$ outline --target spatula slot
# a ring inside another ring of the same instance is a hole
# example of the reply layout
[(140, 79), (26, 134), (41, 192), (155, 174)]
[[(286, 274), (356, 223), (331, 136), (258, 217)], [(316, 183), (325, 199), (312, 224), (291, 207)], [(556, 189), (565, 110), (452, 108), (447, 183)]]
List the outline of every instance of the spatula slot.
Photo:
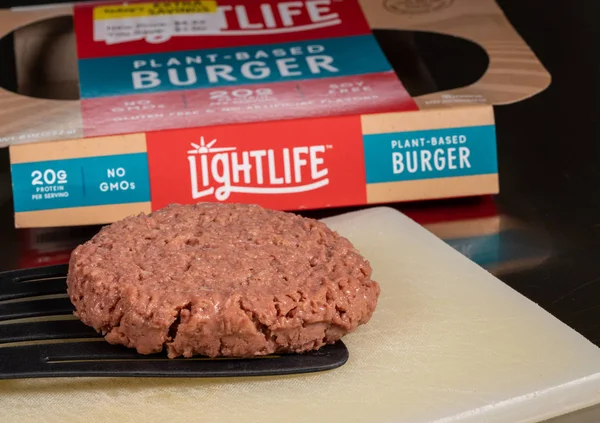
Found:
[(35, 301), (21, 302), (16, 303), (0, 304), (0, 321), (22, 318), (54, 315), (59, 314), (69, 314), (73, 312), (73, 306), (68, 298), (60, 298), (56, 299), (48, 299)]
[(63, 277), (59, 278), (49, 278), (45, 280), (35, 280), (39, 283), (32, 283), (8, 282), (0, 280), (0, 286), (2, 286), (0, 293), (0, 302), (15, 299), (27, 298), (32, 296), (56, 294), (66, 292), (66, 278)]
[(52, 279), (65, 279), (68, 271), (68, 265), (62, 264), (58, 265), (19, 270), (8, 271), (0, 273), (0, 284), (29, 282), (40, 282)]
[(67, 279), (63, 276), (59, 277), (49, 277), (30, 279), (20, 280), (16, 280), (15, 283), (31, 283), (42, 282), (57, 281), (61, 281), (64, 283)]
[(0, 325), (0, 348), (3, 343), (30, 341), (47, 339), (76, 338), (99, 336), (93, 329), (86, 326), (79, 321), (71, 320), (69, 321), (50, 321), (30, 323)]
[(5, 300), (0, 300), (0, 305), (11, 304), (21, 303), (35, 301), (64, 298), (68, 298), (68, 295), (65, 293), (55, 293), (51, 294), (46, 294), (33, 296), (29, 296), (24, 298), (17, 298)]
[(225, 358), (221, 357), (217, 358), (203, 357), (181, 358), (171, 359), (164, 357), (141, 357), (122, 359), (89, 359), (69, 360), (63, 359), (51, 360), (47, 360), (47, 363), (52, 364), (80, 363), (115, 362), (137, 362), (141, 361), (150, 362), (162, 362), (185, 361), (229, 361), (252, 360), (277, 359), (281, 359), (281, 356), (273, 356), (269, 355), (269, 356), (245, 358), (246, 359), (238, 358)]

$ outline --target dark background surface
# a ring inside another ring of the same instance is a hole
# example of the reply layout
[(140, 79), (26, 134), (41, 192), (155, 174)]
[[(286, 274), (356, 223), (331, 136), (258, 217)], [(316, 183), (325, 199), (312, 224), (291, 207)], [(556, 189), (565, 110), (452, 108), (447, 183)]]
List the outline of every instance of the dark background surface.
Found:
[[(470, 235), (459, 243), (469, 256), (495, 273), (505, 282), (537, 303), (600, 346), (600, 126), (598, 122), (600, 99), (600, 27), (597, 23), (600, 16), (600, 1), (498, 0), (510, 20), (554, 78), (548, 90), (526, 101), (496, 108), (501, 194), (494, 200), (497, 216), (502, 226), (509, 228), (492, 237)], [(0, 194), (0, 270), (18, 267), (20, 252), (13, 224), (10, 198), (4, 200)], [(467, 229), (474, 222), (466, 216), (472, 211), (491, 208), (472, 201), (454, 201), (424, 205), (403, 205), (398, 207), (416, 216), (427, 216), (431, 213), (457, 213), (464, 216), (461, 224)], [(476, 53), (462, 57), (462, 66), (453, 66), (452, 49), (446, 49), (445, 59), (438, 61), (438, 74), (442, 69), (443, 79), (463, 81), (465, 67), (481, 68), (482, 56)], [(0, 7), (48, 3), (41, 0), (0, 0)], [(431, 44), (431, 40), (420, 40), (427, 48), (420, 52), (425, 57), (435, 55), (430, 49), (443, 49)], [(8, 169), (7, 151), (0, 152), (0, 169)], [(597, 421), (600, 414), (595, 414), (587, 420), (582, 417), (577, 421)], [(9, 182), (0, 180), (5, 187)]]

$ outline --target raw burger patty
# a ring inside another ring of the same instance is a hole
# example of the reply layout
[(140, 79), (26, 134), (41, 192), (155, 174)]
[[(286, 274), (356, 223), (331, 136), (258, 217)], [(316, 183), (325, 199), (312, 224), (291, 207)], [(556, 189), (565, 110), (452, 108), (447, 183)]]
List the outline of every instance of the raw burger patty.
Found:
[(204, 203), (191, 206), (172, 205), (151, 214), (127, 218), (104, 228), (91, 240), (75, 249), (70, 260), (68, 279), (68, 293), (80, 320), (103, 334), (108, 342), (134, 348), (141, 354), (160, 352), (165, 346), (170, 358), (195, 355), (243, 357), (276, 353), (309, 351), (334, 342), (370, 319), (375, 309), (380, 291), (379, 285), (371, 279), (371, 267), (350, 242), (318, 221), (253, 205)]

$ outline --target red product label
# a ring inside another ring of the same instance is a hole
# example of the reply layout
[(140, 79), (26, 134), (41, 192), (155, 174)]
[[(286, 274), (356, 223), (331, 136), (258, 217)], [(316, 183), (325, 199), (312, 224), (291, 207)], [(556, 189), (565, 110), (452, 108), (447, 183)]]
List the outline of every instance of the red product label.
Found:
[(365, 169), (363, 160), (362, 135), (360, 117), (348, 116), (325, 119), (307, 119), (290, 122), (284, 121), (156, 132), (146, 134), (151, 187), (152, 209), (157, 210), (171, 203), (224, 202), (257, 203), (265, 207), (282, 210), (319, 208), (356, 205), (366, 203)]
[[(370, 34), (370, 29), (357, 0), (308, 0), (296, 1), (274, 0), (218, 0), (216, 10), (207, 13), (195, 14), (175, 5), (203, 4), (199, 1), (187, 0), (171, 3), (169, 12), (160, 13), (160, 7), (166, 7), (166, 2), (153, 2), (146, 0), (125, 3), (132, 9), (129, 15), (121, 9), (107, 10), (106, 5), (123, 5), (123, 2), (83, 4), (75, 6), (74, 15), (79, 59), (177, 51), (304, 41), (325, 38)], [(142, 12), (136, 12), (136, 4), (146, 5)], [(150, 10), (148, 5), (154, 5), (156, 9)]]
[(264, 121), (353, 114), (365, 114), (417, 110), (416, 104), (393, 73), (360, 75), (292, 82), (271, 83), (264, 86), (254, 85), (158, 93), (121, 97), (107, 97), (82, 100), (85, 136), (101, 136), (116, 133), (127, 133)]

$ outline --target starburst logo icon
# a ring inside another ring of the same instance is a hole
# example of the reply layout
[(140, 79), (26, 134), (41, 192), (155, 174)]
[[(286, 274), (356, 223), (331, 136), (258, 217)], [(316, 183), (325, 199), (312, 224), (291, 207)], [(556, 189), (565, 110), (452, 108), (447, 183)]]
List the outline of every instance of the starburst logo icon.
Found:
[(234, 151), (237, 149), (234, 147), (212, 148), (217, 143), (217, 139), (213, 139), (207, 144), (203, 135), (200, 139), (200, 144), (192, 143), (191, 142), (191, 146), (195, 149), (188, 151), (188, 154), (196, 154), (200, 155), (212, 153), (216, 153)]

